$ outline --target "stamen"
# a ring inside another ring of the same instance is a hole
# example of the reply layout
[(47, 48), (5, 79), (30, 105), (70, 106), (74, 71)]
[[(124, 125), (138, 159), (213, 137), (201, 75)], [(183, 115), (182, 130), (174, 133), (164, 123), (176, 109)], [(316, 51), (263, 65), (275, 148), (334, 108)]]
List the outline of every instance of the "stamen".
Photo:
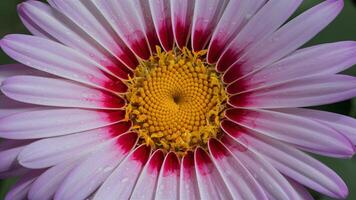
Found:
[(134, 129), (138, 132), (143, 143), (145, 143), (155, 149), (159, 148), (181, 154), (193, 149), (198, 146), (205, 147), (209, 139), (219, 137), (220, 130), (219, 125), (223, 109), (224, 109), (227, 97), (219, 76), (214, 70), (213, 66), (203, 62), (206, 51), (202, 51), (195, 53), (185, 48), (181, 51), (176, 49), (169, 52), (162, 52), (160, 48), (157, 48), (157, 54), (153, 56), (147, 61), (141, 61), (134, 74), (134, 77), (128, 81), (129, 91), (126, 97), (129, 103), (126, 108), (126, 120), (133, 120)]

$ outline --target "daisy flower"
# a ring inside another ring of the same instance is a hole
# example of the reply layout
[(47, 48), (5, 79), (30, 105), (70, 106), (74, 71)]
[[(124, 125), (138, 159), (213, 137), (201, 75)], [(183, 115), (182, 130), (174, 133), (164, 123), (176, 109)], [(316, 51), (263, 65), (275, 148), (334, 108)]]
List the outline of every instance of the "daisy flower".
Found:
[(306, 187), (334, 198), (346, 198), (348, 194), (347, 186), (337, 174), (309, 154), (349, 159), (355, 154), (356, 134), (356, 121), (346, 116), (304, 108), (312, 106), (337, 102), (354, 97), (356, 93), (356, 78), (338, 73), (356, 64), (356, 43), (352, 41), (330, 43), (298, 49), (329, 24), (342, 10), (344, 0), (327, 0), (289, 20), (303, 0), (79, 0), (48, 0), (49, 5), (35, 0), (30, 0), (18, 5), (18, 12), (23, 23), (33, 35), (10, 34), (0, 40), (2, 51), (20, 63), (0, 66), (1, 95), (0, 100), (0, 137), (4, 138), (0, 145), (0, 177), (20, 176), (20, 178), (7, 195), (6, 200), (28, 199), (32, 200), (129, 199), (202, 199), (285, 200), (312, 199)]

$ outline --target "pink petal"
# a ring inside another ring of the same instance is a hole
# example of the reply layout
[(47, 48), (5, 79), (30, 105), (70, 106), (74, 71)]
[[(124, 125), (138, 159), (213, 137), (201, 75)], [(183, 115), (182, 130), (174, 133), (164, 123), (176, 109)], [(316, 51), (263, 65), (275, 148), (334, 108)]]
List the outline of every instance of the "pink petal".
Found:
[(182, 159), (181, 163), (180, 180), (180, 192), (179, 190), (180, 199), (184, 200), (193, 199), (200, 199), (196, 173), (195, 172), (194, 153), (192, 152), (188, 152)]
[(178, 200), (179, 198), (179, 183), (180, 169), (180, 165), (179, 160), (177, 156), (174, 152), (169, 152), (166, 156), (164, 160), (162, 168), (159, 175), (155, 197), (155, 199), (165, 199)]
[[(58, 41), (72, 48), (77, 50), (88, 57), (96, 62), (100, 68), (116, 76), (123, 78), (127, 78), (127, 75), (130, 71), (119, 61), (112, 58), (111, 54), (106, 51), (91, 37), (84, 31), (65, 16), (61, 13), (47, 5), (38, 1), (29, 0), (19, 5), (18, 9), (20, 15), (24, 15)], [(115, 71), (110, 69), (115, 68)]]
[(290, 183), (298, 193), (301, 199), (308, 200), (314, 200), (314, 198), (305, 187), (300, 184), (296, 182), (291, 179), (288, 179), (288, 180)]
[(128, 199), (132, 192), (136, 182), (151, 153), (150, 147), (145, 145), (141, 145), (141, 146), (137, 148), (123, 161), (120, 164), (107, 179), (102, 185), (94, 196), (94, 200), (103, 200), (101, 199), (109, 200), (124, 199)]
[(130, 132), (122, 135), (118, 138), (109, 142), (99, 150), (92, 154), (81, 162), (79, 165), (74, 168), (63, 182), (60, 187), (57, 191), (55, 197), (57, 199), (84, 199), (91, 195), (109, 176), (117, 166), (127, 155), (135, 145), (137, 141), (137, 134)]
[(99, 11), (91, 1), (76, 1), (56, 0), (52, 0), (51, 5), (69, 18), (78, 26), (89, 35), (114, 56), (127, 66), (132, 69), (133, 69), (139, 64), (135, 56), (128, 48), (121, 39), (116, 34), (112, 29), (112, 28)]
[(334, 113), (316, 110), (299, 108), (289, 108), (287, 109), (280, 109), (277, 111), (288, 113), (310, 119), (315, 120), (329, 126), (345, 136), (351, 140), (354, 145), (356, 145), (356, 123), (355, 119), (347, 116)]
[(131, 196), (131, 199), (153, 199), (155, 195), (158, 178), (164, 159), (164, 155), (163, 151), (159, 150), (156, 150), (152, 155), (146, 165), (143, 169), (139, 178), (137, 181)]
[(278, 60), (291, 53), (311, 39), (331, 22), (341, 12), (343, 5), (343, 1), (327, 0), (308, 10), (299, 16), (290, 21), (278, 30), (269, 36), (264, 38), (263, 40), (250, 47), (239, 60), (226, 71), (223, 77), (224, 82), (229, 83), (252, 71), (268, 65)]
[(50, 75), (41, 71), (36, 70), (21, 64), (8, 64), (6, 65), (0, 65), (0, 86), (2, 82), (9, 77), (19, 75), (27, 75), (44, 76), (48, 76)]
[(231, 193), (234, 199), (244, 199), (257, 200), (268, 199), (262, 188), (251, 174), (238, 158), (233, 155), (222, 143), (215, 139), (211, 139), (208, 144), (209, 150), (211, 154), (213, 162), (224, 180), (224, 181)]
[(192, 47), (194, 51), (198, 51), (203, 50), (208, 43), (211, 36), (223, 13), (226, 6), (228, 2), (227, 0), (215, 1), (217, 0), (195, 0), (195, 6), (193, 19), (192, 24)]
[(329, 127), (310, 119), (294, 115), (281, 112), (277, 112), (270, 110), (249, 110), (231, 109), (224, 112), (227, 118), (235, 123), (264, 135), (289, 143), (293, 144), (305, 150), (315, 153), (328, 156), (339, 157), (351, 157), (354, 155), (355, 151), (354, 147), (350, 141), (345, 137)]
[(21, 177), (28, 173), (29, 172), (33, 170), (31, 169), (32, 170), (23, 167), (19, 164), (17, 162), (16, 166), (15, 166), (8, 170), (4, 172), (1, 172), (0, 175), (0, 179), (6, 179), (16, 177)]
[(73, 80), (99, 88), (114, 92), (121, 93), (127, 89), (127, 86), (120, 80), (110, 76), (99, 69), (96, 64), (78, 52), (61, 44), (45, 39), (33, 36), (15, 34), (5, 36), (0, 42), (1, 48), (12, 58), (33, 68), (59, 76)]
[(47, 170), (36, 179), (32, 184), (28, 193), (28, 198), (32, 200), (52, 200), (55, 193), (65, 178), (78, 162), (80, 162), (80, 159), (79, 159), (75, 161), (70, 161), (64, 162), (53, 167)]
[(0, 119), (11, 115), (13, 114), (20, 113), (28, 111), (31, 111), (45, 109), (49, 109), (45, 107), (35, 106), (28, 104), (18, 102), (11, 99), (0, 93)]
[(71, 82), (65, 80), (32, 76), (15, 76), (5, 80), (1, 86), (1, 90), (4, 94), (13, 99), (22, 102), (40, 105), (64, 107), (84, 108), (99, 109), (120, 109), (125, 105), (125, 101), (121, 97), (102, 91), (84, 86)]
[(195, 1), (193, 0), (170, 0), (171, 10), (172, 24), (175, 41), (178, 47), (181, 49), (184, 47), (186, 47), (190, 36), (191, 24), (191, 22), (193, 17), (194, 9), (194, 5)]
[(233, 94), (248, 90), (252, 90), (258, 88), (270, 86), (290, 80), (303, 77), (334, 74), (342, 71), (350, 67), (356, 63), (356, 42), (340, 42), (323, 44), (302, 49), (297, 51), (291, 55), (273, 64), (263, 68), (260, 70), (234, 82), (227, 87), (227, 91), (231, 94)]
[(229, 2), (213, 34), (210, 44), (208, 48), (208, 54), (207, 59), (209, 63), (216, 63), (225, 49), (225, 48), (236, 36), (241, 30), (251, 17), (253, 17), (258, 10), (267, 0), (248, 0), (250, 1), (239, 0), (229, 1)]
[(122, 0), (115, 1), (97, 0), (93, 0), (93, 2), (98, 9), (116, 32), (130, 49), (139, 57), (143, 59), (148, 59), (151, 55), (149, 45), (147, 41), (146, 34), (139, 17), (136, 13), (135, 7), (130, 1)]
[(32, 21), (30, 17), (28, 17), (25, 13), (21, 13), (20, 4), (18, 4), (17, 8), (17, 12), (22, 23), (26, 28), (32, 35), (44, 38), (55, 41), (57, 40), (54, 38), (44, 30), (40, 27), (33, 21)]
[(356, 93), (356, 80), (354, 77), (343, 75), (324, 75), (326, 76), (309, 77), (291, 80), (269, 87), (252, 90), (234, 95), (228, 100), (229, 104), (235, 107), (258, 108), (276, 108), (299, 107), (315, 106), (318, 105), (333, 103), (354, 97)]
[(19, 162), (24, 166), (31, 168), (43, 168), (53, 166), (62, 162), (85, 155), (88, 153), (100, 148), (100, 145), (114, 137), (128, 131), (130, 127), (127, 123), (118, 123), (118, 124), (107, 127), (70, 135), (51, 138), (45, 139), (40, 140), (29, 145), (24, 148), (18, 157)]
[(319, 161), (289, 145), (270, 138), (264, 137), (248, 131), (248, 134), (243, 133), (239, 133), (240, 136), (235, 139), (242, 144), (249, 147), (250, 150), (256, 151), (263, 156), (278, 170), (285, 175), (310, 188), (334, 198), (344, 198), (348, 195), (348, 190), (346, 185), (340, 177), (334, 172)]
[(197, 181), (199, 189), (201, 199), (212, 199), (210, 200), (219, 199), (232, 199), (232, 195), (228, 189), (223, 179), (214, 165), (211, 159), (205, 150), (201, 149), (202, 148), (197, 148), (194, 154), (196, 171)]
[(168, 0), (150, 0), (149, 3), (150, 8), (153, 21), (156, 31), (156, 32), (164, 50), (168, 51), (172, 49), (173, 47), (174, 41), (172, 25), (171, 16), (171, 8), (170, 1)]
[(27, 195), (32, 183), (42, 172), (42, 170), (37, 170), (39, 171), (32, 171), (21, 177), (16, 183), (10, 190), (6, 195), (4, 200), (22, 200), (27, 198)]
[(99, 111), (91, 110), (69, 109), (52, 109), (50, 110), (46, 110), (32, 111), (11, 115), (0, 119), (0, 136), (4, 138), (15, 139), (26, 139), (48, 137), (70, 134), (102, 127), (110, 125), (122, 120), (126, 112), (122, 111)]
[[(252, 46), (259, 43), (263, 39), (267, 37), (273, 33), (277, 29), (289, 18), (298, 7), (301, 4), (302, 0), (286, 0), (282, 1), (278, 0), (270, 0), (254, 15), (253, 9), (251, 13), (244, 14), (251, 18), (245, 26), (241, 30), (237, 35), (228, 45), (225, 49), (220, 58), (218, 62), (216, 67), (218, 71), (222, 72), (226, 70), (246, 52)], [(264, 2), (258, 2), (260, 6)], [(237, 13), (236, 8), (233, 12)]]
[[(298, 199), (299, 195), (296, 191), (286, 179), (282, 174), (277, 170), (265, 159), (259, 154), (248, 149), (248, 146), (244, 146), (233, 139), (227, 131), (227, 135), (222, 138), (222, 141), (226, 147), (226, 148), (230, 150), (235, 157), (239, 159), (250, 172), (263, 189), (269, 199)], [(223, 121), (222, 128), (226, 127), (229, 131), (233, 130), (231, 126), (229, 126), (228, 121)]]
[(0, 143), (0, 172), (4, 172), (12, 169), (15, 168), (18, 163), (17, 164), (17, 159), (18, 155), (23, 149), (26, 145), (30, 143), (32, 141), (20, 140), (6, 140)]
[(139, 17), (142, 25), (145, 31), (148, 42), (150, 46), (152, 52), (156, 52), (156, 45), (160, 46), (160, 42), (156, 33), (156, 31), (153, 20), (150, 8), (150, 3), (149, 1), (135, 0), (130, 0), (131, 4), (132, 4), (137, 16)]

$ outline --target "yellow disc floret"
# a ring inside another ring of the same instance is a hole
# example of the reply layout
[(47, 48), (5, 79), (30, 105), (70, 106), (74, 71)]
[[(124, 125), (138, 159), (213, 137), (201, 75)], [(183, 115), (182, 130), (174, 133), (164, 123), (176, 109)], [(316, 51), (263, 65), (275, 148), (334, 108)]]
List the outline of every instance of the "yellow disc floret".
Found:
[(209, 139), (219, 137), (220, 130), (219, 126), (221, 115), (225, 105), (226, 99), (226, 95), (218, 74), (214, 71), (213, 66), (209, 65), (204, 62), (205, 51), (195, 53), (187, 49), (162, 52), (160, 48), (157, 48), (157, 53), (146, 61), (142, 61), (135, 71), (134, 76), (128, 81), (129, 91), (126, 96), (129, 103), (126, 108), (126, 120), (133, 120), (133, 127), (139, 134), (142, 142), (152, 146), (155, 149), (159, 148), (169, 151), (174, 151), (180, 154), (199, 146), (205, 147)]

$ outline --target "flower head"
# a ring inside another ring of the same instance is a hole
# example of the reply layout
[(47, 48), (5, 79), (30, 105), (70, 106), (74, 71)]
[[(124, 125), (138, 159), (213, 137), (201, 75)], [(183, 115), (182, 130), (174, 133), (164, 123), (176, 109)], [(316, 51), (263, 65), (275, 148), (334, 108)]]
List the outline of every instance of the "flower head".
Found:
[(301, 0), (170, 0), (97, 0), (79, 1), (49, 0), (50, 5), (31, 0), (18, 5), (18, 12), (24, 24), (33, 35), (14, 34), (5, 36), (0, 42), (3, 51), (22, 64), (5, 65), (0, 68), (1, 91), (0, 100), (0, 136), (5, 139), (0, 145), (0, 177), (22, 176), (8, 194), (7, 199), (128, 199), (312, 199), (305, 187), (335, 198), (345, 198), (348, 193), (347, 186), (337, 174), (307, 153), (344, 158), (351, 157), (355, 154), (356, 134), (356, 121), (348, 117), (328, 112), (302, 108), (336, 102), (354, 97), (356, 93), (356, 78), (338, 73), (356, 64), (356, 43), (352, 41), (331, 43), (298, 49), (330, 23), (343, 8), (343, 0), (327, 0), (286, 22), (302, 2)]

